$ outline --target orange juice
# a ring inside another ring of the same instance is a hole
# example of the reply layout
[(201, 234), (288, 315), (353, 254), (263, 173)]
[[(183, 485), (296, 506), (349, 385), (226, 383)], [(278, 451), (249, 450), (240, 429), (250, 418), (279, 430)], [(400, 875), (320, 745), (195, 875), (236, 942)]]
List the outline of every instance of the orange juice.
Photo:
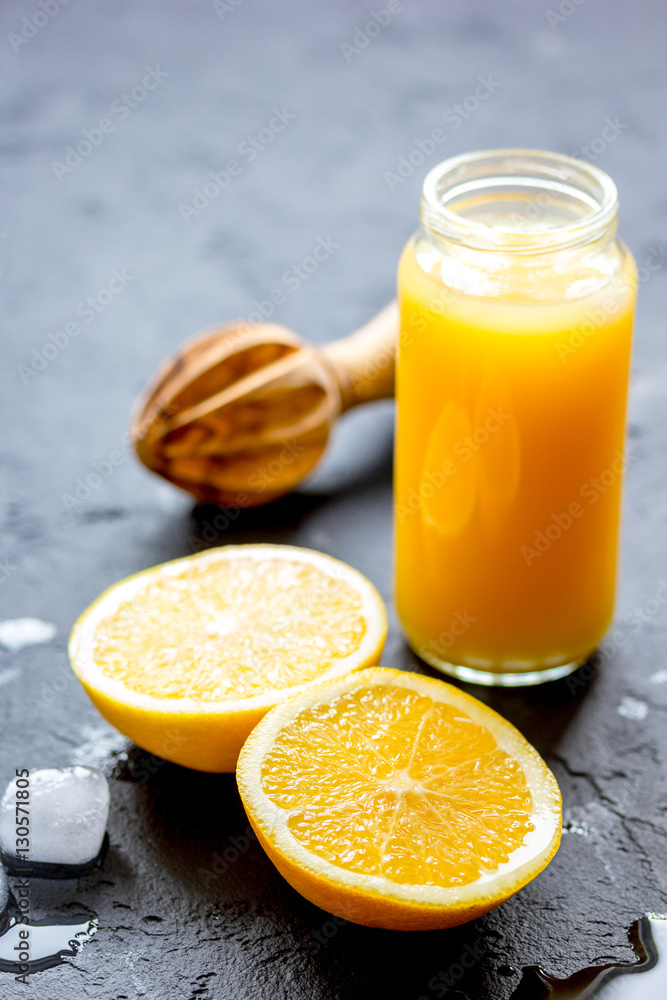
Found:
[[(621, 489), (624, 467), (624, 430), (636, 277), (632, 256), (615, 239), (615, 188), (602, 172), (566, 157), (522, 151), (500, 151), (472, 158), (477, 177), (447, 203), (447, 164), (457, 162), (456, 177), (461, 178), (463, 157), (440, 165), (427, 179), (422, 207), (423, 230), (407, 244), (398, 270), (401, 331), (397, 380), (397, 430), (395, 483), (396, 599), (400, 617), (413, 649), (433, 665), (468, 680), (502, 684), (534, 683), (564, 675), (586, 660), (607, 629), (613, 614)], [(553, 173), (552, 159), (565, 162), (569, 183), (544, 189)], [(528, 181), (522, 185), (506, 163), (521, 155)], [(506, 183), (489, 184), (483, 168), (490, 164)], [(549, 168), (546, 180), (538, 171), (545, 159)]]

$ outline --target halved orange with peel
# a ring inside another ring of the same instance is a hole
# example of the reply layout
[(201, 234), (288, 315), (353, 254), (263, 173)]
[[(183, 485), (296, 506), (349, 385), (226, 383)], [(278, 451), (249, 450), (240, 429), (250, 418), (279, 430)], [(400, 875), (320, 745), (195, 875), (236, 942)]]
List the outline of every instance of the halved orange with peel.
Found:
[(247, 814), (262, 846), (283, 876), (312, 903), (344, 919), (369, 926), (406, 930), (446, 928), (469, 921), (500, 905), (548, 865), (560, 842), (562, 814), (558, 783), (538, 753), (510, 723), (476, 699), (449, 684), (420, 675), (378, 667), (311, 687), (275, 707), (256, 727), (239, 754), (237, 783)]
[(386, 609), (375, 587), (357, 570), (320, 552), (283, 545), (253, 544), (221, 547), (148, 569), (110, 587), (82, 614), (72, 630), (69, 648), (71, 665), (102, 716), (142, 748), (187, 767), (212, 772), (233, 771), (241, 746), (258, 720), (277, 702), (321, 679), (336, 678), (378, 662), (387, 633)]

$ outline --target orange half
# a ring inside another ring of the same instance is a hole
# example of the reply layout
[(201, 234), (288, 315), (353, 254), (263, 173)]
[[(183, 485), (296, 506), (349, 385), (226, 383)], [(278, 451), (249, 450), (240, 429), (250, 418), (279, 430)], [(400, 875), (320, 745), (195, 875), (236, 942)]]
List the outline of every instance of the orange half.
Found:
[(221, 547), (148, 569), (111, 587), (81, 615), (72, 632), (69, 647), (71, 665), (97, 708), (110, 723), (147, 751), (188, 767), (205, 771), (233, 771), (242, 745), (253, 727), (274, 704), (318, 680), (337, 677), (378, 662), (388, 628), (383, 600), (370, 582), (354, 568), (319, 552), (285, 545), (251, 544)]
[(284, 877), (310, 901), (336, 915), (361, 924), (392, 929), (430, 929), (454, 926), (480, 916), (514, 894), (546, 866), (558, 848), (561, 830), (561, 799), (557, 781), (537, 752), (511, 724), (476, 699), (449, 684), (420, 675), (376, 667), (308, 689), (273, 709), (251, 734), (238, 759), (237, 780), (246, 811), (264, 849)]

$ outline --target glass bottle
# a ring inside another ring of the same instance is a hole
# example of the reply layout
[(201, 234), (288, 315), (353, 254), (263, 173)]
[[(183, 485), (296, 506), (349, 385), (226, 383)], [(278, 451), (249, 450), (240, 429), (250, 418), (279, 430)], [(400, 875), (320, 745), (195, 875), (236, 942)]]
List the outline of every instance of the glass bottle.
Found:
[(401, 322), (397, 375), (397, 428), (395, 486), (395, 589), (398, 612), (412, 648), (429, 664), (466, 681), (507, 686), (539, 683), (566, 675), (589, 657), (611, 622), (614, 602), (627, 397), (636, 279), (633, 257), (616, 236), (618, 198), (612, 179), (592, 164), (551, 152), (509, 148), (454, 157), (435, 167), (425, 179), (420, 207), (421, 226), (403, 251), (397, 277)]

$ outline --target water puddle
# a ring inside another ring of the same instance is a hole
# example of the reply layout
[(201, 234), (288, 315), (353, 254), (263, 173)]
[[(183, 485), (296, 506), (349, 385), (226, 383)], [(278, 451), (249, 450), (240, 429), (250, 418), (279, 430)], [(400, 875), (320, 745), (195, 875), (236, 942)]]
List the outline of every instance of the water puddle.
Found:
[[(68, 958), (76, 956), (81, 948), (91, 940), (98, 928), (97, 918), (80, 914), (67, 916), (53, 916), (26, 924), (10, 918), (4, 931), (0, 936), (0, 972), (7, 972), (15, 975), (32, 974), (61, 964)], [(23, 936), (27, 931), (29, 936)]]
[(564, 979), (549, 976), (538, 965), (524, 968), (521, 981), (510, 1000), (619, 1000), (664, 1000), (667, 996), (667, 917), (646, 916), (633, 923), (628, 932), (628, 939), (637, 958), (635, 963), (613, 963), (585, 968)]

